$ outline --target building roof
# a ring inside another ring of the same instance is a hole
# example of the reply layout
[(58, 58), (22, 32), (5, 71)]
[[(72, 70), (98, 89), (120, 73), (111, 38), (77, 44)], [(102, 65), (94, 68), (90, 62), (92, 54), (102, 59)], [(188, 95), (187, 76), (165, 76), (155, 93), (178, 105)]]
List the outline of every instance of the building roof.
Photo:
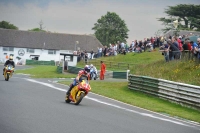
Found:
[(103, 46), (96, 37), (89, 35), (66, 34), (62, 33), (57, 33), (41, 32), (29, 31), (25, 31), (9, 29), (1, 29), (0, 27), (0, 46), (9, 47), (29, 48), (38, 49), (58, 50), (75, 50), (75, 44), (77, 40), (80, 43), (76, 45), (76, 46), (83, 50), (91, 51), (92, 49), (95, 51), (97, 51), (97, 47), (103, 47)]

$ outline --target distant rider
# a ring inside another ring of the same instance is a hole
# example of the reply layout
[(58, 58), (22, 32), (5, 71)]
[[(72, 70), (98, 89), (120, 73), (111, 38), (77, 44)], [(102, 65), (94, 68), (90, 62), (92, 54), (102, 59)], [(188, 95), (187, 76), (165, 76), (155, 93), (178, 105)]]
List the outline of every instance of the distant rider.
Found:
[(82, 71), (81, 69), (80, 71), (79, 71), (77, 76), (74, 80), (70, 86), (69, 90), (65, 93), (68, 95), (69, 95), (71, 91), (74, 86), (78, 85), (79, 82), (81, 82), (83, 77), (86, 77), (88, 81), (89, 79), (90, 81), (90, 68), (87, 64)]
[[(90, 66), (90, 76), (91, 78), (97, 77), (95, 78), (99, 77), (97, 75), (97, 71), (96, 67), (92, 64)], [(93, 73), (95, 76), (93, 77)]]
[[(6, 61), (4, 65), (3, 71), (3, 75), (4, 75), (5, 67), (8, 65), (12, 65), (14, 69), (15, 67), (15, 62), (13, 61), (13, 57), (11, 56), (10, 55), (9, 60)], [(14, 72), (14, 71), (13, 70), (13, 72)]]

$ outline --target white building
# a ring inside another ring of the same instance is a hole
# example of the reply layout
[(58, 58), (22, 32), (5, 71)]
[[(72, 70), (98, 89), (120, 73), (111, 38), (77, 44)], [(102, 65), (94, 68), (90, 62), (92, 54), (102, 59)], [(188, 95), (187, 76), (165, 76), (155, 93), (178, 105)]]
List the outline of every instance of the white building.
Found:
[(98, 47), (102, 47), (102, 45), (94, 36), (86, 35), (77, 35), (69, 34), (51, 33), (44, 32), (24, 31), (16, 30), (4, 29), (0, 29), (0, 63), (6, 61), (8, 57), (8, 56), (13, 55), (15, 62), (25, 64), (27, 59), (30, 60), (34, 60), (51, 61), (51, 60), (56, 61), (68, 60), (68, 65), (71, 66), (75, 66), (77, 62), (77, 56), (78, 55), (74, 56), (74, 51), (78, 49), (82, 50), (91, 51), (92, 49), (96, 49)]

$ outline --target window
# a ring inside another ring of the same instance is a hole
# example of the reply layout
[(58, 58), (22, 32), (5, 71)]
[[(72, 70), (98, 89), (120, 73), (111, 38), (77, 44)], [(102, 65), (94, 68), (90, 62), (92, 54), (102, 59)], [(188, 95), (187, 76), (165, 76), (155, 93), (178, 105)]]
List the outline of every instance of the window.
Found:
[(48, 54), (56, 54), (56, 50), (48, 50)]
[(34, 49), (27, 49), (27, 53), (34, 53)]
[(3, 47), (3, 51), (14, 51), (14, 47)]

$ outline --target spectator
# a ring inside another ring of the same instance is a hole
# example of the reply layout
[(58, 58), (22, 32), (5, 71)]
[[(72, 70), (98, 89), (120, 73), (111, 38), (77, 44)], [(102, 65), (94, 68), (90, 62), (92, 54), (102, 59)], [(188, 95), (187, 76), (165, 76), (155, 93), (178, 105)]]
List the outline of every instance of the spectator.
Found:
[(102, 62), (104, 61), (101, 61), (101, 65), (100, 74), (100, 80), (104, 80), (105, 70), (106, 72), (106, 65)]
[(106, 56), (107, 50), (107, 46), (104, 46), (104, 52), (103, 50), (104, 56)]
[(118, 49), (119, 51), (121, 49), (121, 45), (119, 41), (117, 41)]
[(88, 55), (85, 51), (85, 57), (84, 55), (85, 60), (85, 64), (87, 64), (88, 60)]
[(144, 38), (144, 44), (143, 42), (144, 46), (144, 52), (145, 52), (147, 44), (147, 40), (148, 39)]
[(138, 46), (137, 45), (135, 52), (140, 53), (142, 52), (141, 48)]
[(133, 41), (132, 39), (131, 47), (133, 48), (135, 45), (134, 39)]
[(160, 38), (160, 46), (162, 46), (164, 42), (164, 37), (162, 35)]
[(169, 46), (169, 60), (179, 59), (180, 57), (180, 52), (178, 48), (174, 45), (175, 44), (170, 41), (167, 42)]
[(179, 36), (178, 40), (177, 38), (178, 46), (179, 50), (182, 51), (183, 51), (183, 46), (181, 40), (181, 36)]
[(161, 46), (160, 45), (160, 39), (162, 38), (158, 37), (157, 38), (156, 42), (157, 40), (157, 47)]
[(98, 46), (98, 58), (102, 56), (102, 48), (101, 47), (99, 48)]
[(125, 45), (125, 51), (128, 52), (128, 49), (129, 47), (127, 42)]
[(125, 43), (123, 41), (121, 44), (121, 48), (124, 49), (125, 47)]
[(84, 58), (85, 53), (82, 51), (81, 52), (81, 59), (85, 59)]
[(195, 49), (197, 52), (197, 57), (200, 61), (200, 38), (198, 38), (197, 41), (198, 47), (195, 48), (197, 49)]
[(192, 52), (195, 57), (196, 57), (196, 59), (198, 54), (196, 50), (198, 46), (195, 42), (191, 41)]
[(191, 40), (187, 40), (186, 42), (188, 46), (188, 50), (191, 51), (192, 49), (190, 41)]
[(177, 40), (177, 38), (175, 37), (172, 38), (172, 43), (178, 48), (179, 48)]
[(187, 52), (188, 48), (188, 46), (187, 42), (188, 44), (187, 40), (185, 40), (183, 46), (183, 50)]
[(93, 55), (94, 53), (92, 48), (91, 55), (90, 59), (93, 59)]
[(160, 47), (160, 51), (162, 51), (162, 55), (163, 55), (166, 62), (169, 62), (169, 46), (166, 41), (162, 43), (164, 44)]

